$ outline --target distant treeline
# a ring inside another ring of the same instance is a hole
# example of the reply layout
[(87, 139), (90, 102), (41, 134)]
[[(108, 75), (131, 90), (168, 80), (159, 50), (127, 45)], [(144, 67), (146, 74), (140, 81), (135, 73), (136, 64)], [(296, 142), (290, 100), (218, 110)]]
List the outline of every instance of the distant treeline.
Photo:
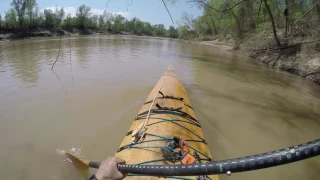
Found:
[(163, 24), (152, 25), (151, 23), (142, 21), (137, 18), (133, 18), (129, 20), (118, 14), (114, 14), (106, 11), (101, 15), (92, 14), (90, 7), (83, 5), (77, 8), (76, 14), (75, 18), (70, 15), (65, 13), (64, 8), (56, 8), (54, 12), (50, 9), (45, 9), (41, 12), (37, 4), (36, 0), (13, 0), (11, 4), (11, 8), (6, 11), (4, 19), (2, 18), (0, 13), (0, 32), (34, 31), (49, 30), (55, 30), (62, 29), (71, 32), (77, 32), (77, 31), (90, 33), (91, 32), (108, 32), (115, 33), (126, 32), (138, 35), (142, 35), (166, 37), (177, 38), (178, 36), (178, 31), (172, 26), (167, 30)]
[[(236, 39), (243, 39), (251, 34), (271, 30), (273, 34), (276, 46), (281, 46), (283, 36), (287, 38), (295, 36), (315, 35), (319, 34), (320, 22), (320, 0), (189, 0), (190, 6), (194, 5), (203, 10), (203, 14), (197, 18), (187, 13), (183, 13), (181, 19), (178, 23), (179, 27), (175, 28), (172, 26), (167, 30), (163, 24), (152, 25), (148, 22), (144, 22), (136, 18), (129, 20), (118, 14), (113, 14), (107, 11), (100, 15), (93, 15), (89, 6), (83, 5), (77, 8), (76, 16), (66, 15), (64, 8), (57, 8), (53, 11), (49, 9), (40, 12), (36, 0), (12, 0), (11, 7), (5, 14), (4, 18), (0, 17), (0, 31), (43, 30), (47, 30), (62, 29), (70, 32), (74, 32), (78, 31), (87, 32), (93, 31), (98, 32), (110, 32), (114, 33), (127, 32), (132, 34), (178, 38), (187, 39), (193, 39), (208, 36), (222, 36), (231, 35)], [(165, 1), (174, 3), (179, 0), (167, 0)]]

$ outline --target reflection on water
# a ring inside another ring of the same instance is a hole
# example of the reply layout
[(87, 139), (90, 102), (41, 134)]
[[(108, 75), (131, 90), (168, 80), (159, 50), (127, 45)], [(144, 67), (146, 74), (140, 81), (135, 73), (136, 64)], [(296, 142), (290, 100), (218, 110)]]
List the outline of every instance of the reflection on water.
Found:
[[(60, 56), (54, 68), (54, 72), (50, 70), (59, 50), (59, 38), (35, 39), (0, 43), (0, 139), (1, 145), (0, 152), (1, 164), (0, 173), (4, 179), (48, 179), (52, 180), (65, 179), (80, 179), (78, 172), (57, 153), (57, 149), (69, 149), (73, 147), (83, 147), (81, 152), (87, 159), (99, 160), (114, 154), (147, 95), (170, 64), (175, 68), (186, 88), (200, 120), (215, 160), (231, 158), (269, 151), (320, 138), (320, 87), (307, 80), (288, 73), (276, 70), (236, 54), (205, 46), (183, 43), (167, 39), (120, 36), (87, 36), (85, 37), (62, 37)], [(220, 176), (221, 179), (241, 180), (246, 179), (288, 179), (292, 180), (315, 179), (320, 176), (320, 157), (288, 165), (246, 173), (234, 174), (230, 177)], [(70, 59), (69, 40), (71, 45), (71, 63)]]

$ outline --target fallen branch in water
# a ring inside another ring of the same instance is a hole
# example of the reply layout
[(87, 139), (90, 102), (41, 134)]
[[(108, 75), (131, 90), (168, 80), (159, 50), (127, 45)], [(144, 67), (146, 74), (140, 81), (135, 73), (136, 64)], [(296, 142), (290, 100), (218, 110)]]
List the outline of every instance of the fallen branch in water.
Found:
[(53, 73), (54, 73), (57, 78), (60, 85), (61, 85), (62, 89), (65, 93), (66, 95), (67, 93), (67, 92), (64, 87), (64, 86), (61, 82), (60, 78), (56, 72), (52, 69), (51, 69)]
[(61, 47), (61, 37), (60, 35), (59, 46), (59, 51), (56, 59), (51, 68), (52, 70), (57, 61), (60, 53)]
[(70, 70), (72, 77), (74, 83), (74, 80), (72, 68), (72, 64), (71, 55), (72, 53), (70, 40), (68, 40), (69, 47), (70, 49), (69, 53), (70, 57)]

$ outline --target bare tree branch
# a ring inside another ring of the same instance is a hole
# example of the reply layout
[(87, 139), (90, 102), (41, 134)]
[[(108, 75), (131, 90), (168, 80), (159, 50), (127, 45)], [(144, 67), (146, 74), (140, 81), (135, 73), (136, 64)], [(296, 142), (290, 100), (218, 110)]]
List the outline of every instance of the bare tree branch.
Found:
[(108, 6), (108, 5), (111, 0), (108, 0), (106, 6), (107, 8)]
[(316, 2), (313, 7), (306, 12), (303, 16), (294, 22), (295, 23), (297, 23), (299, 21), (312, 11), (318, 4)]
[(269, 15), (269, 19), (270, 19), (272, 25), (272, 29), (274, 37), (277, 47), (280, 47), (281, 45), (280, 41), (278, 37), (275, 23), (271, 10), (268, 4), (268, 1), (267, 0), (263, 0), (265, 5), (265, 7)]
[(128, 11), (129, 7), (132, 6), (133, 2), (133, 0), (131, 0), (131, 3), (128, 2), (127, 6), (127, 10), (125, 11)]
[(197, 3), (203, 4), (203, 5), (208, 7), (218, 12), (226, 12), (232, 9), (238, 5), (248, 0), (242, 0), (234, 4), (234, 5), (223, 10), (220, 10), (210, 5), (203, 0), (190, 0), (186, 2)]
[(189, 14), (185, 12), (183, 12), (182, 15), (181, 19), (182, 19), (183, 24), (187, 26), (193, 31), (195, 31), (195, 29), (192, 23), (193, 19), (194, 20), (192, 16), (192, 15)]
[(165, 0), (162, 0), (163, 3), (171, 19), (174, 25), (173, 17), (172, 19), (172, 17), (164, 1)]
[(258, 13), (258, 20), (260, 16), (261, 6), (262, 8), (262, 2), (264, 1), (261, 0), (260, 3)]

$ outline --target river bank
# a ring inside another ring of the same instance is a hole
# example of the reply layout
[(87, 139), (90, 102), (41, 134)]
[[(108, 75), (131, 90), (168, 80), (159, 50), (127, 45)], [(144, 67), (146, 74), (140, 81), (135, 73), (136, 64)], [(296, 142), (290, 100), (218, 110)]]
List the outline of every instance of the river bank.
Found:
[[(104, 34), (111, 34), (115, 35), (114, 33), (108, 32), (101, 32), (85, 31), (75, 30), (71, 32), (60, 29), (55, 29), (57, 30), (50, 30), (52, 31), (47, 30), (31, 31), (26, 31), (8, 32), (0, 33), (0, 41), (20, 40), (25, 39), (33, 38), (38, 37), (45, 37), (64, 36), (72, 36), (85, 35)], [(117, 34), (121, 34), (126, 35), (129, 33), (124, 32), (116, 33)]]
[(8, 32), (4, 32), (0, 33), (0, 41), (3, 41), (18, 40), (31, 38), (40, 37), (45, 37), (62, 36), (70, 36), (71, 34), (71, 33), (61, 30), (50, 31), (46, 30), (41, 30), (37, 31), (24, 31)]
[(0, 42), (3, 41), (19, 40), (26, 39), (34, 38), (39, 37), (49, 37), (70, 36), (89, 35), (120, 35), (139, 36), (145, 36), (150, 37), (163, 39), (161, 38), (168, 38), (170, 37), (153, 36), (145, 35), (143, 34), (139, 35), (127, 32), (122, 31), (120, 32), (114, 33), (107, 31), (104, 32), (100, 31), (96, 32), (90, 31), (72, 31), (72, 32), (61, 30), (57, 30), (55, 31), (36, 31), (24, 32), (4, 33), (0, 33)]
[[(213, 40), (203, 41), (194, 41), (194, 43), (202, 44), (214, 47), (236, 52), (252, 58), (267, 64), (273, 67), (278, 68), (303, 77), (310, 79), (314, 82), (320, 84), (320, 42), (316, 36), (311, 34), (297, 35), (295, 34), (288, 38), (288, 40), (282, 39), (286, 44), (279, 48), (274, 48), (274, 42), (272, 34), (269, 32), (263, 31), (256, 34), (249, 35), (245, 38), (240, 41), (234, 41), (231, 37), (226, 38), (222, 38)], [(284, 37), (283, 33), (280, 32), (280, 37)]]

